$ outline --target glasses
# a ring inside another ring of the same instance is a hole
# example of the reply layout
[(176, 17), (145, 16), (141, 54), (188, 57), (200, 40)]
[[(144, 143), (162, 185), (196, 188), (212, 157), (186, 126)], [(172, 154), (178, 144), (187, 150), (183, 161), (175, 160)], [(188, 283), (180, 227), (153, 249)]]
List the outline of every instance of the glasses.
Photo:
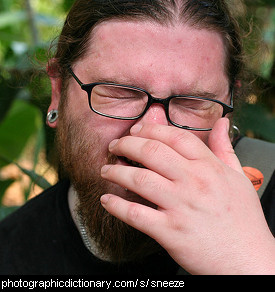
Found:
[(218, 100), (205, 97), (192, 96), (186, 95), (174, 95), (163, 99), (154, 97), (145, 90), (137, 87), (112, 83), (99, 82), (87, 84), (83, 84), (69, 67), (69, 72), (81, 87), (81, 89), (87, 92), (89, 105), (92, 111), (100, 115), (110, 118), (124, 120), (135, 120), (141, 118), (154, 103), (163, 105), (165, 110), (166, 117), (169, 123), (177, 127), (188, 130), (199, 131), (210, 131), (216, 121), (220, 118), (233, 111), (233, 91), (230, 89), (230, 106)]

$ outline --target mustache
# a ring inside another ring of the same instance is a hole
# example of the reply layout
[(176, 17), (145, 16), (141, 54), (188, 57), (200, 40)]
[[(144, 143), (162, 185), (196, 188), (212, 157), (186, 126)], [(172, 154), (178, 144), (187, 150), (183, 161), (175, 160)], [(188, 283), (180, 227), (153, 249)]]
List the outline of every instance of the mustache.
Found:
[(107, 163), (110, 164), (115, 164), (117, 162), (118, 158), (117, 156), (108, 151), (107, 156)]

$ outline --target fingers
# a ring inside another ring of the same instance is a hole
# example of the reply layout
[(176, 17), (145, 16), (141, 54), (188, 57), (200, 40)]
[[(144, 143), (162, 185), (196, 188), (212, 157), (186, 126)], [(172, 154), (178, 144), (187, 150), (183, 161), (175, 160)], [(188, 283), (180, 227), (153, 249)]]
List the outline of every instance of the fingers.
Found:
[(201, 139), (200, 139), (190, 131), (181, 129), (176, 127), (167, 126), (156, 124), (152, 125), (145, 125), (141, 127), (140, 125), (136, 125), (131, 128), (131, 133), (133, 136), (137, 136), (149, 139), (156, 140), (163, 143), (174, 150), (183, 157), (189, 160), (195, 160), (203, 158), (211, 155), (211, 152)]
[(159, 239), (165, 237), (165, 232), (167, 223), (165, 214), (154, 209), (137, 203), (127, 201), (117, 196), (106, 194), (101, 197), (101, 204), (108, 212), (122, 221), (144, 233), (155, 239)]
[(217, 157), (221, 160), (227, 165), (233, 169), (243, 173), (243, 171), (240, 163), (235, 153), (230, 140), (228, 132), (229, 130), (229, 120), (226, 118), (222, 118), (217, 121), (214, 126), (209, 136), (208, 144), (210, 149), (215, 155)]
[(139, 137), (126, 136), (118, 140), (112, 142), (109, 147), (109, 151), (118, 156), (122, 156), (126, 157), (131, 160), (138, 162), (145, 166), (146, 168), (150, 169), (164, 177), (171, 180), (175, 179), (179, 177), (179, 169), (180, 169), (186, 166), (185, 163), (186, 159), (167, 145), (161, 142), (156, 140)]
[(132, 127), (131, 132), (132, 136), (126, 136), (114, 141), (110, 144), (109, 151), (118, 156), (124, 156), (131, 160), (141, 163), (147, 168), (170, 180), (182, 179), (185, 168), (188, 169), (189, 160), (197, 160), (214, 156), (207, 146), (197, 137), (192, 133), (188, 131), (174, 127), (159, 125), (145, 125), (138, 131), (137, 127)]
[(175, 204), (173, 199), (171, 198), (175, 196), (171, 194), (171, 189), (175, 188), (172, 181), (168, 180), (156, 173), (147, 169), (127, 166), (119, 165), (107, 165), (102, 168), (101, 175), (103, 178), (115, 183), (133, 192), (138, 194), (147, 200), (160, 207), (165, 208), (170, 208)]
[(229, 120), (226, 118), (222, 118), (217, 121), (209, 135), (208, 143), (208, 147), (195, 135), (191, 132), (174, 127), (169, 127), (161, 125), (144, 125), (141, 129), (139, 124), (131, 128), (131, 135), (157, 140), (165, 144), (173, 149), (183, 157), (188, 160), (195, 160), (213, 157), (212, 153), (224, 163), (235, 170), (243, 173), (242, 168), (238, 159), (234, 152), (228, 133), (229, 125)]

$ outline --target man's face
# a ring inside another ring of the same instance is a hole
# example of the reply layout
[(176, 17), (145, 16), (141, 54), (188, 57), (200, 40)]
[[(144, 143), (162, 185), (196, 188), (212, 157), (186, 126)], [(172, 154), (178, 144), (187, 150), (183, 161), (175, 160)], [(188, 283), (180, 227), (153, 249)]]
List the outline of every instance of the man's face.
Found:
[[(91, 37), (89, 47), (84, 57), (76, 62), (73, 66), (73, 71), (83, 83), (102, 82), (102, 81), (135, 86), (146, 90), (156, 97), (165, 98), (172, 95), (181, 94), (197, 95), (204, 92), (212, 93), (225, 98), (220, 100), (229, 104), (229, 90), (228, 81), (225, 71), (225, 55), (223, 41), (218, 33), (205, 30), (199, 30), (183, 24), (172, 26), (163, 26), (152, 22), (120, 21), (113, 20), (102, 23), (95, 28)], [(101, 167), (107, 163), (126, 163), (124, 161), (111, 156), (108, 150), (108, 146), (111, 141), (130, 134), (130, 128), (135, 124), (152, 124), (156, 123), (168, 125), (163, 106), (159, 104), (153, 104), (144, 116), (138, 120), (134, 121), (116, 120), (98, 115), (89, 108), (87, 95), (75, 80), (71, 78), (68, 88), (65, 106), (61, 110), (58, 127), (59, 146), (61, 153), (61, 159), (74, 184), (79, 196), (83, 202), (80, 206), (86, 217), (95, 212), (94, 208), (102, 209), (99, 202), (99, 197), (104, 193), (109, 192), (124, 197), (128, 199), (145, 203), (138, 195), (133, 194), (117, 185), (101, 179), (100, 172)], [(193, 132), (207, 144), (209, 132)], [(99, 218), (101, 222), (107, 215), (102, 213), (103, 218)], [(91, 216), (87, 221), (96, 220)], [(96, 229), (94, 225), (88, 229)], [(89, 198), (97, 198), (93, 200), (89, 201)], [(81, 196), (85, 196), (85, 200), (81, 198)]]

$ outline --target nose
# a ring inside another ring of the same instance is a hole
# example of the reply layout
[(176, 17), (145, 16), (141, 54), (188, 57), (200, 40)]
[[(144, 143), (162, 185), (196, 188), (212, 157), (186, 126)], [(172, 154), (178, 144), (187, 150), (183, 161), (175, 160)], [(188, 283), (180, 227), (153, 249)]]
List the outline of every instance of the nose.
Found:
[(167, 119), (164, 106), (160, 104), (155, 103), (153, 104), (152, 104), (146, 112), (137, 122), (137, 124), (145, 125), (146, 124), (157, 124), (168, 125), (169, 123)]

